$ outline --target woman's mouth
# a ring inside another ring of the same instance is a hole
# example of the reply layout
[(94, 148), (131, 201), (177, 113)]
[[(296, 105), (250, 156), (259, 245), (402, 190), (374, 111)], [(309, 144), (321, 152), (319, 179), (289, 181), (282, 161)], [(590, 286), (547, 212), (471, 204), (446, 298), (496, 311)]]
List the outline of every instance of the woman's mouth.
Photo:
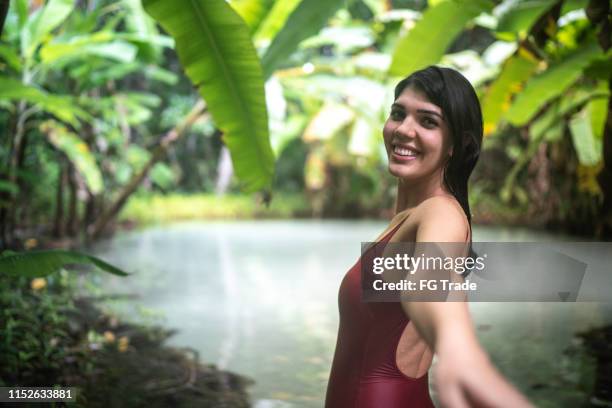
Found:
[(393, 145), (392, 155), (396, 160), (405, 161), (414, 160), (420, 153), (412, 148), (398, 145)]

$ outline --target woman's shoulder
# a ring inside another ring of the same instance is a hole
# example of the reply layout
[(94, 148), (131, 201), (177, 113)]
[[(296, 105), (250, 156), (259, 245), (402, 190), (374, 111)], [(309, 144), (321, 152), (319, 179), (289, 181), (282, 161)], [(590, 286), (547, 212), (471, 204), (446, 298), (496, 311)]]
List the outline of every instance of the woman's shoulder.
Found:
[(447, 196), (438, 195), (429, 198), (421, 202), (418, 206), (414, 208), (411, 216), (416, 225), (418, 235), (426, 240), (438, 241), (461, 240), (465, 238), (470, 227), (466, 215), (458, 201), (453, 196)]
[(435, 195), (424, 200), (414, 208), (414, 213), (426, 214), (435, 213), (441, 211), (445, 213), (455, 213), (459, 215), (465, 216), (465, 215), (461, 206), (457, 199), (453, 196), (447, 195)]

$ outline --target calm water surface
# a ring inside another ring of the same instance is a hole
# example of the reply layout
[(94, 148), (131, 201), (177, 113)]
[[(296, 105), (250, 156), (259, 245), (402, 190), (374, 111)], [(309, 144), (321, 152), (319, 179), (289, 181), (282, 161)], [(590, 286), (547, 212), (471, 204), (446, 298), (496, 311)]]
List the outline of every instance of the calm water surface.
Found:
[[(292, 221), (189, 222), (161, 226), (121, 234), (96, 246), (95, 254), (135, 274), (126, 279), (97, 275), (95, 284), (108, 294), (128, 293), (138, 295), (136, 300), (117, 302), (110, 307), (134, 321), (163, 323), (166, 327), (179, 329), (169, 344), (195, 348), (203, 361), (250, 377), (256, 381), (250, 389), (255, 408), (299, 407), (322, 407), (335, 344), (338, 324), (337, 295), (340, 281), (360, 255), (360, 242), (374, 240), (387, 224), (379, 221)], [(611, 304), (584, 303), (474, 303), (471, 307), (480, 340), (500, 369), (540, 406), (574, 406), (585, 398), (584, 371), (590, 369), (573, 351), (578, 345), (573, 333), (612, 321)], [(474, 227), (474, 241), (545, 241), (568, 239), (526, 230)]]

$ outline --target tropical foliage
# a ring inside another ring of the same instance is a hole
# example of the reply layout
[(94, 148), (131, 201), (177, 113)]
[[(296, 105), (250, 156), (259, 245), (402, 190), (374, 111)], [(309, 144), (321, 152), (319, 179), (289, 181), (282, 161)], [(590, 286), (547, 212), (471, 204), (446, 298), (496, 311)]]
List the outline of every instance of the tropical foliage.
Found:
[[(140, 189), (197, 191), (226, 190), (233, 166), (241, 191), (298, 191), (303, 188), (315, 214), (364, 214), (389, 205), (393, 182), (383, 176), (384, 159), (378, 138), (396, 80), (429, 64), (440, 63), (460, 69), (478, 88), (483, 108), (486, 137), (484, 157), (504, 157), (493, 165), (485, 162), (475, 175), (474, 200), (483, 204), (484, 219), (490, 208), (521, 206), (530, 216), (544, 212), (543, 221), (565, 225), (581, 225), (590, 218), (589, 228), (603, 227), (603, 199), (610, 196), (602, 152), (609, 97), (608, 13), (585, 1), (461, 1), (412, 2), (338, 1), (215, 0), (177, 3), (159, 0), (90, 1), (86, 7), (67, 0), (51, 0), (42, 5), (19, 0), (9, 10), (0, 51), (2, 62), (0, 96), (6, 135), (1, 153), (6, 160), (0, 187), (3, 243), (11, 243), (19, 224), (48, 220), (55, 236), (98, 236), (118, 214), (131, 195)], [(232, 159), (229, 169), (226, 148)], [(198, 89), (193, 92), (186, 78)]]

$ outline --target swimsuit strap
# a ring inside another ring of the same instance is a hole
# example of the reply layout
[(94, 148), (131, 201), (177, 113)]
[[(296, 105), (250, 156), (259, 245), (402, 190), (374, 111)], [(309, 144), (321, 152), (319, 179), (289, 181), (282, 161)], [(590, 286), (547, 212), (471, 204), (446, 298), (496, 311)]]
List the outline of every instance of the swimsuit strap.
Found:
[(388, 238), (397, 231), (402, 224), (409, 218), (409, 215), (408, 215), (394, 227), (382, 237), (381, 238), (379, 242), (385, 241)]
[[(457, 198), (449, 197), (444, 195), (440, 195), (440, 197), (445, 197), (459, 205), (461, 212), (466, 219), (468, 226), (466, 234), (465, 241), (468, 241), (471, 236), (471, 226), (463, 209), (456, 199)], [(399, 228), (410, 216), (409, 214), (393, 228), (388, 232), (382, 236), (379, 242), (384, 241), (391, 235), (396, 232)]]

